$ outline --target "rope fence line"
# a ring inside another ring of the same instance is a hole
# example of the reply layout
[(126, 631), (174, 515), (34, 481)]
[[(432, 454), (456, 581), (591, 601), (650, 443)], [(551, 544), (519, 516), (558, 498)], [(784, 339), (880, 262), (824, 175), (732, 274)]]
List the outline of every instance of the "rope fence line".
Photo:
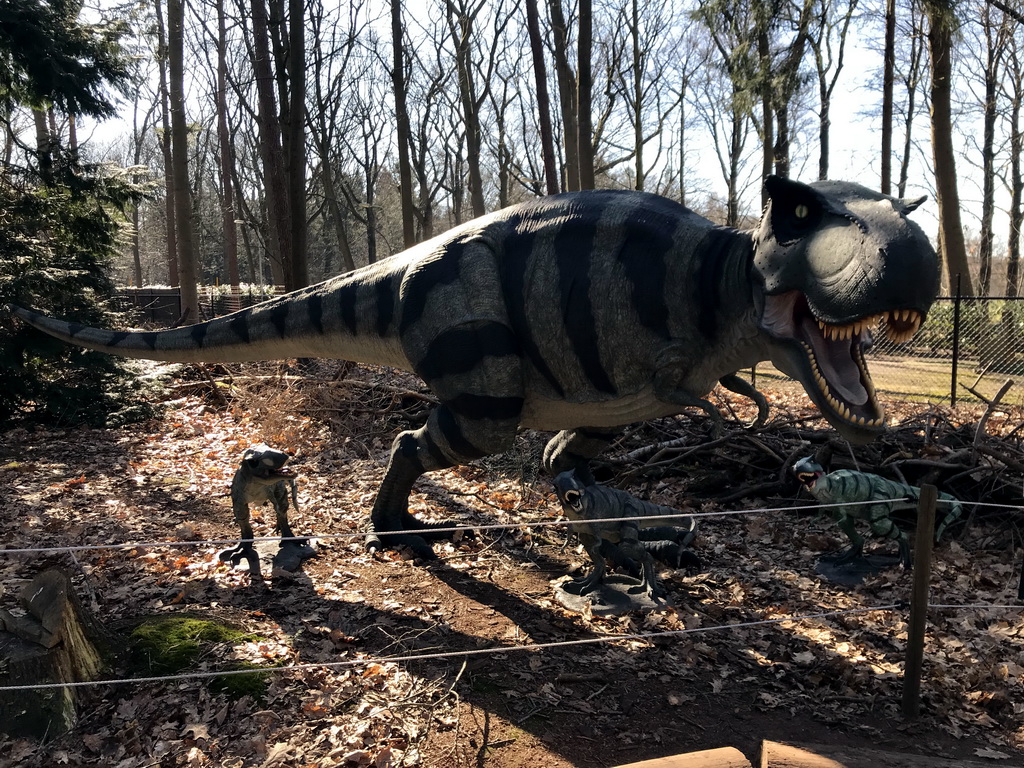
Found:
[[(317, 662), (258, 668), (237, 669), (218, 671), (206, 670), (168, 675), (8, 686), (0, 686), (0, 693), (21, 691), (95, 687), (125, 684), (162, 683), (252, 674), (262, 674), (319, 669), (341, 669), (378, 664), (399, 663), (445, 659), (460, 659), (491, 654), (504, 654), (521, 651), (539, 651), (627, 641), (650, 641), (654, 639), (773, 625), (865, 613), (893, 611), (907, 608), (908, 603), (901, 602), (884, 605), (847, 609), (794, 616), (676, 630), (603, 636), (545, 643), (499, 646), (488, 648), (353, 659), (334, 662)], [(1024, 611), (1022, 605), (962, 604), (932, 604), (928, 608), (972, 610), (1011, 609)]]
[[(376, 535), (381, 536), (410, 534), (414, 535), (490, 530), (501, 530), (579, 525), (586, 522), (563, 518), (556, 520), (526, 521), (514, 523), (501, 523), (401, 530), (381, 532), (367, 531), (354, 531), (286, 537), (270, 536), (254, 537), (246, 540), (251, 542), (325, 540), (354, 538)], [(110, 544), (93, 544), (16, 548), (0, 548), (0, 555), (45, 554), (98, 550), (125, 550), (167, 547), (191, 547), (235, 544), (239, 541), (238, 537), (230, 539), (197, 539), (185, 541), (159, 541)], [(793, 506), (687, 513), (632, 516), (612, 518), (600, 518), (599, 523), (625, 522), (651, 519), (656, 520), (667, 520), (679, 518), (701, 518), (733, 516), (804, 510), (809, 511), (842, 507), (876, 505), (879, 501), (797, 505)], [(907, 498), (887, 500), (880, 503), (911, 501)]]
[(338, 669), (388, 663), (404, 663), (429, 660), (464, 658), (489, 654), (503, 654), (520, 651), (537, 651), (627, 641), (640, 641), (694, 634), (828, 618), (836, 616), (872, 612), (890, 611), (903, 607), (902, 602), (887, 605), (848, 609), (795, 616), (676, 630), (603, 636), (525, 645), (499, 646), (488, 648), (345, 660), (334, 662), (319, 662), (260, 668), (251, 668), (220, 671), (200, 671), (172, 675), (9, 686), (0, 686), (0, 692), (92, 687), (104, 685), (169, 682), (226, 676), (320, 669)]

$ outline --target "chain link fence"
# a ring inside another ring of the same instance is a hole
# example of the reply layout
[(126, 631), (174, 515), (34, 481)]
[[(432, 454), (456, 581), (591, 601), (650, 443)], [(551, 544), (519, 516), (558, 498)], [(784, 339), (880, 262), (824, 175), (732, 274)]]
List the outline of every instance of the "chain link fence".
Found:
[[(894, 343), (878, 332), (866, 356), (876, 389), (880, 392), (912, 400), (949, 403), (991, 401), (1008, 380), (1013, 382), (1001, 399), (1003, 403), (1024, 405), (1024, 297), (939, 297), (929, 312), (925, 324), (913, 339), (905, 343)], [(789, 380), (770, 365), (763, 364), (756, 368), (757, 380)]]

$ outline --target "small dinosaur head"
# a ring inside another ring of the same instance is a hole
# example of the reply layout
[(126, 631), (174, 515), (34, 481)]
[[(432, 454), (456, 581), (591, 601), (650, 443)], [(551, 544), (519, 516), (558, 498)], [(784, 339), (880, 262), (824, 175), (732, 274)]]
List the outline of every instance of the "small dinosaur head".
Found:
[(850, 442), (866, 443), (882, 432), (885, 418), (863, 357), (863, 346), (871, 341), (871, 329), (877, 326), (891, 341), (906, 342), (917, 332), (939, 289), (939, 261), (922, 229), (906, 217), (926, 199), (899, 200), (848, 182), (816, 182), (809, 185), (772, 176), (764, 183), (770, 198), (755, 236), (754, 271), (761, 283), (763, 306), (761, 326), (769, 337), (771, 361), (781, 370), (799, 381), (829, 422)]
[(291, 457), (286, 453), (261, 443), (248, 447), (242, 456), (242, 467), (247, 470), (254, 479), (262, 483), (272, 484), (285, 479), (295, 478), (295, 472), (291, 469), (284, 466)]
[(824, 470), (812, 457), (805, 457), (795, 463), (792, 469), (796, 477), (800, 483), (809, 489), (813, 488), (818, 478), (825, 474)]
[(585, 486), (576, 476), (573, 470), (560, 473), (552, 480), (558, 499), (562, 506), (565, 513), (570, 516), (578, 517), (583, 513), (584, 505), (584, 497), (587, 491)]

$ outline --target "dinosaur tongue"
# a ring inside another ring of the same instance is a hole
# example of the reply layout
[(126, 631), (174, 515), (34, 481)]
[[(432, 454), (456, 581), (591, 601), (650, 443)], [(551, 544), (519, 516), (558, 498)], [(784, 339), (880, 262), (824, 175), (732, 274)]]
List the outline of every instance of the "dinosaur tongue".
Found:
[(860, 406), (868, 402), (869, 394), (861, 382), (861, 371), (853, 357), (850, 344), (860, 344), (859, 335), (854, 335), (851, 339), (841, 340), (828, 340), (822, 335), (814, 318), (806, 317), (800, 321), (805, 338), (809, 339), (820, 371), (825, 378), (833, 395), (837, 396), (850, 405)]

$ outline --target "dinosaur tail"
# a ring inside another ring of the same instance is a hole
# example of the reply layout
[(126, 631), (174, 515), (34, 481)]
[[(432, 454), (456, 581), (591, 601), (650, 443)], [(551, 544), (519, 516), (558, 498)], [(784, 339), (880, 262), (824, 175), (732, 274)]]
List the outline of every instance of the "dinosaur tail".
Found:
[(949, 510), (936, 529), (935, 540), (938, 541), (948, 526), (960, 518), (962, 514), (962, 504), (954, 497), (945, 493), (939, 493), (939, 499), (948, 503)]
[(102, 330), (60, 320), (10, 304), (7, 309), (29, 325), (72, 344), (120, 356), (174, 362), (235, 362), (310, 357), (344, 359), (409, 368), (398, 337), (396, 314), (401, 273), (380, 263), (270, 300), (214, 320), (169, 330), (140, 332)]

